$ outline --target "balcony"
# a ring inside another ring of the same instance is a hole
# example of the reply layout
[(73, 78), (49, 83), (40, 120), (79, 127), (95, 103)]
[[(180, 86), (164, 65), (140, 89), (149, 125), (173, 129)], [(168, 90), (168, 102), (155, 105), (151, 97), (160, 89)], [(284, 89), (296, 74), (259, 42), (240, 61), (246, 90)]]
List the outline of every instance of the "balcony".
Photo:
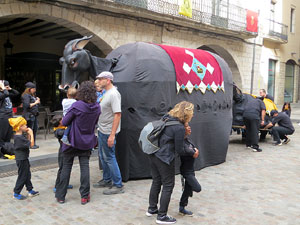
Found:
[[(252, 38), (257, 36), (257, 33), (246, 31), (247, 24), (246, 20), (247, 10), (243, 8), (228, 3), (228, 1), (214, 0), (192, 0), (192, 19), (179, 14), (179, 0), (106, 0), (106, 2), (115, 2), (115, 7), (121, 13), (132, 15), (137, 15), (140, 17), (148, 18), (161, 21), (193, 28), (210, 32), (233, 36), (244, 39)], [(106, 4), (106, 7), (113, 6), (110, 4)], [(124, 7), (117, 7), (121, 4)]]
[(267, 20), (267, 23), (269, 23), (269, 28), (267, 33), (264, 37), (264, 39), (270, 41), (270, 42), (274, 42), (280, 44), (284, 44), (288, 42), (288, 26), (284, 24), (271, 20)]

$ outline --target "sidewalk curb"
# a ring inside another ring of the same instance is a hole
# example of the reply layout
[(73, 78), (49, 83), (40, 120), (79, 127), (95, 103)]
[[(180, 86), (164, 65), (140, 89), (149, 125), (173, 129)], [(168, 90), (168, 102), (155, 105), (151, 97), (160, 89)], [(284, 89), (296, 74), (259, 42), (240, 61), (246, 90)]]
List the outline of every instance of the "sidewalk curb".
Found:
[[(44, 156), (30, 157), (29, 160), (31, 168), (49, 165), (52, 164), (57, 164), (58, 162), (58, 154), (56, 153), (51, 153), (53, 154), (42, 155)], [(8, 160), (0, 163), (0, 174), (9, 172), (13, 171), (17, 171), (18, 168), (17, 167), (15, 160)], [(95, 151), (92, 151), (91, 157), (98, 157), (98, 150), (93, 150)]]

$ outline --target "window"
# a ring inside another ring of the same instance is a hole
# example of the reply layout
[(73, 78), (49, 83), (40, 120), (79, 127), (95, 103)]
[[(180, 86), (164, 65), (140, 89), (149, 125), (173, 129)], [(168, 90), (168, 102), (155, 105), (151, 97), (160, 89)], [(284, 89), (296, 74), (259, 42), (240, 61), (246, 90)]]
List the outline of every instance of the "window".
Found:
[(285, 83), (284, 100), (286, 102), (291, 102), (293, 101), (294, 87), (294, 79), (295, 63), (293, 61), (289, 60), (286, 64), (285, 73)]
[(290, 23), (290, 31), (291, 33), (295, 33), (295, 9), (293, 8), (291, 8)]
[(272, 96), (274, 96), (275, 84), (275, 75), (276, 61), (271, 59), (269, 59), (269, 63), (268, 76), (268, 88), (267, 93), (271, 95)]

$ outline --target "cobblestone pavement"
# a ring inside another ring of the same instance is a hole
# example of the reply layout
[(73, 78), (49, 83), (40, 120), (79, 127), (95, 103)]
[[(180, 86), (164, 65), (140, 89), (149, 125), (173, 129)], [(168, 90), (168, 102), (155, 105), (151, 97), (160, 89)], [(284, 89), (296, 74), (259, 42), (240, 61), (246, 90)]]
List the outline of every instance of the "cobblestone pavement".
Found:
[[(291, 137), (292, 141), (287, 145), (275, 147), (271, 145), (271, 140), (269, 136), (266, 143), (262, 143), (263, 152), (255, 153), (245, 148), (241, 141), (241, 136), (233, 135), (230, 142), (227, 161), (222, 164), (197, 171), (196, 175), (202, 186), (202, 192), (191, 198), (188, 208), (194, 212), (194, 217), (184, 217), (178, 215), (178, 204), (181, 193), (180, 177), (176, 175), (176, 183), (169, 208), (169, 214), (178, 219), (177, 224), (214, 224), (218, 225), (227, 224), (232, 225), (236, 224), (243, 225), (296, 225), (300, 224), (300, 138), (300, 131), (298, 131)], [(144, 215), (148, 205), (148, 196), (151, 179), (125, 182), (126, 193), (120, 195), (106, 196), (102, 194), (102, 189), (91, 188), (91, 202), (83, 207), (80, 203), (79, 186), (79, 166), (74, 164), (71, 179), (74, 188), (68, 192), (65, 204), (61, 205), (56, 202), (52, 191), (57, 169), (51, 169), (32, 173), (32, 181), (36, 190), (41, 191), (39, 196), (22, 201), (14, 200), (12, 196), (12, 190), (16, 180), (16, 176), (1, 178), (0, 183), (1, 194), (0, 203), (0, 224), (40, 224), (85, 224), (122, 225), (155, 224), (155, 218), (149, 218)], [(91, 184), (99, 180), (98, 161), (92, 161), (90, 165), (91, 169)], [(27, 194), (24, 189), (22, 194)], [(294, 125), (300, 128), (298, 124)]]

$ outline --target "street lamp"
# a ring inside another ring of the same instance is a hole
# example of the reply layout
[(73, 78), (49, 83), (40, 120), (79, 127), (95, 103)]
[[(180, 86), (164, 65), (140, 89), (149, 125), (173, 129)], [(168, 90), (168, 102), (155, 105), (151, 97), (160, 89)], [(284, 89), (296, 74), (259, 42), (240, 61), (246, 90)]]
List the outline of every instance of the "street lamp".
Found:
[(4, 42), (4, 46), (3, 44), (5, 51), (5, 56), (11, 56), (12, 54), (12, 52), (13, 44), (10, 42), (9, 37), (6, 42), (5, 44)]

